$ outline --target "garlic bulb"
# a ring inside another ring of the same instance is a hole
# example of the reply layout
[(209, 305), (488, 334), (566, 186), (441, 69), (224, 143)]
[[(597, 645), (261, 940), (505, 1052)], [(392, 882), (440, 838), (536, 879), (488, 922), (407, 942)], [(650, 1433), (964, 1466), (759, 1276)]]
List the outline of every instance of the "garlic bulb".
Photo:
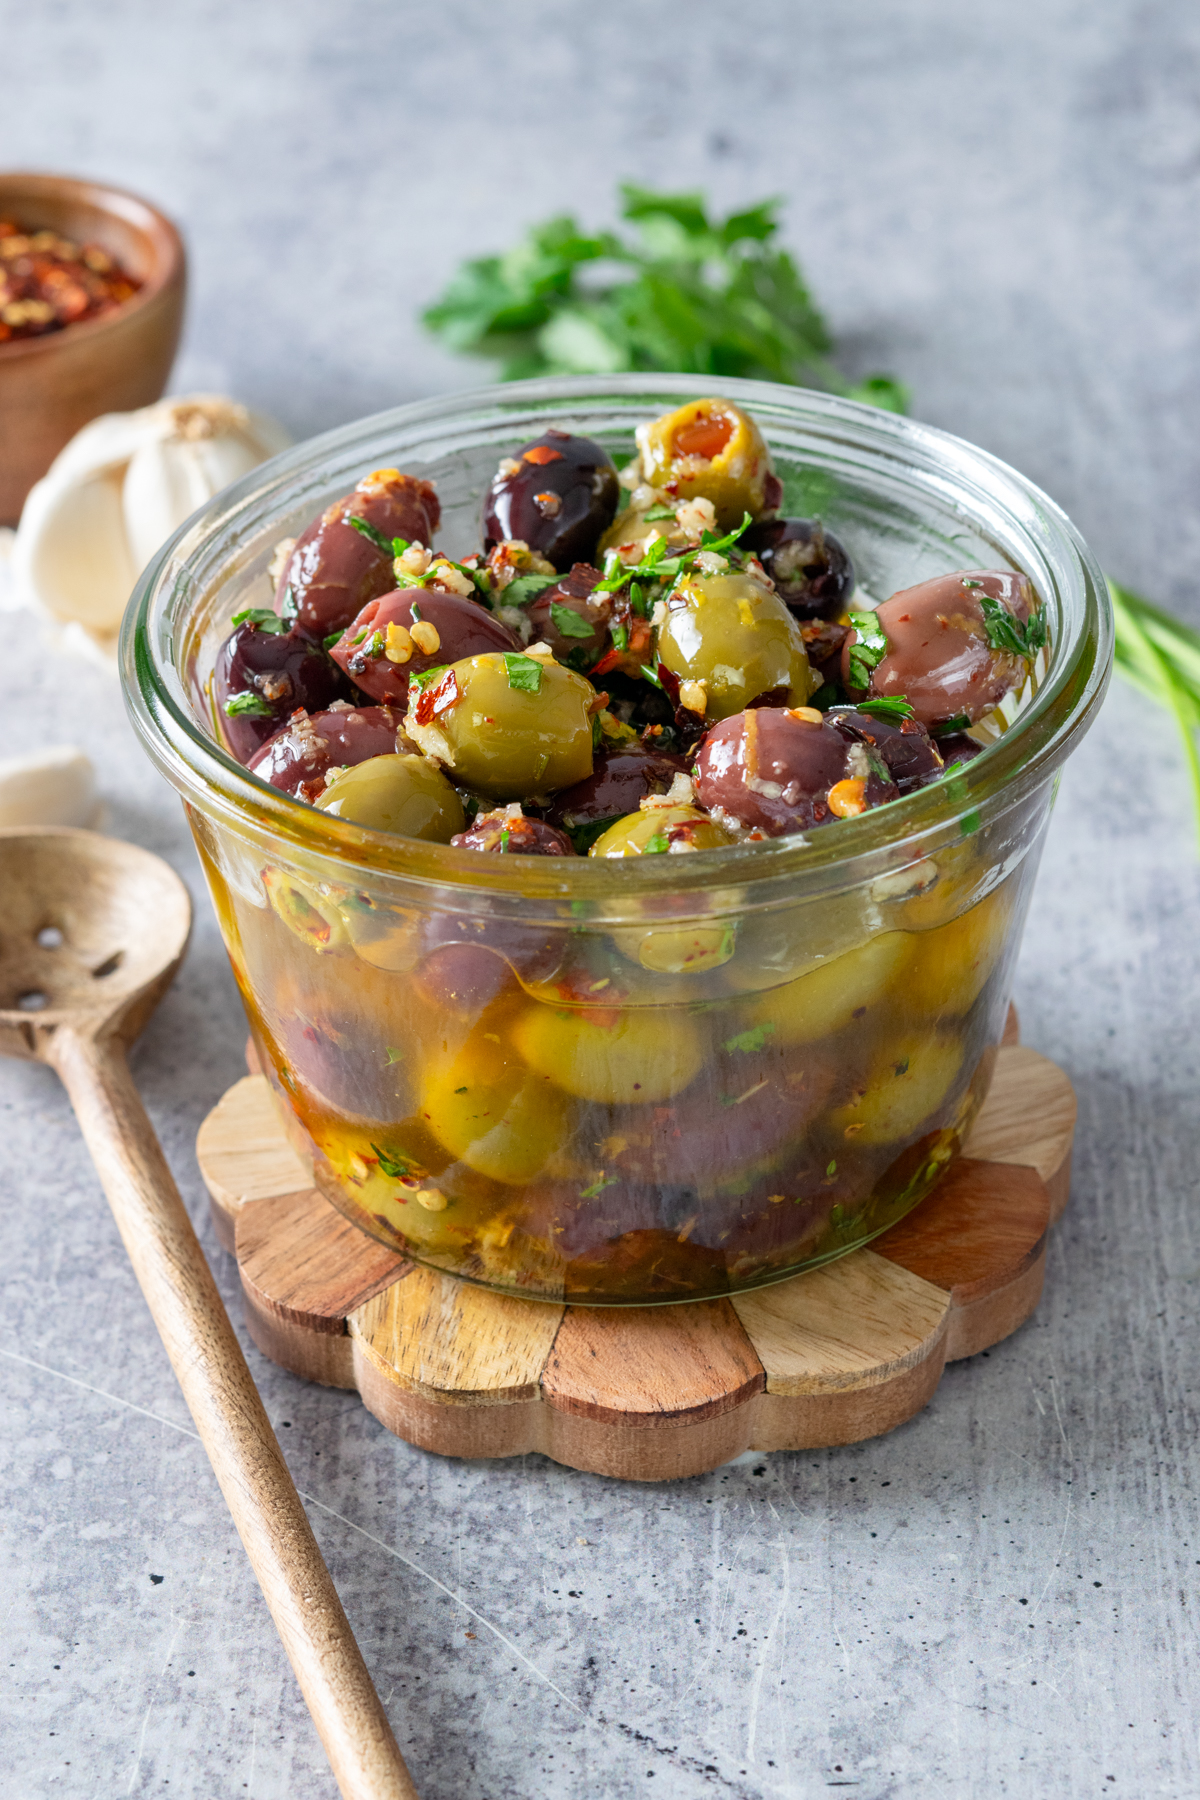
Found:
[(67, 639), (78, 641), (80, 627), (92, 644), (111, 656), (124, 609), (137, 577), (165, 540), (200, 506), (225, 487), (289, 445), (290, 437), (276, 421), (222, 396), (196, 395), (164, 400), (134, 412), (101, 416), (77, 433), (26, 498), (13, 553), (13, 575), (22, 598), (68, 628)]

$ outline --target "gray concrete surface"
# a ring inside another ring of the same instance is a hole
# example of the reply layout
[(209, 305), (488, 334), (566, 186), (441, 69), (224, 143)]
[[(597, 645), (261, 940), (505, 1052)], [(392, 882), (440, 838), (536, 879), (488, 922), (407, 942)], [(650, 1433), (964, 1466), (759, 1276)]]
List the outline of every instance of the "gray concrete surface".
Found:
[[(814, 1796), (839, 1785), (875, 1799), (1200, 1794), (1196, 1703), (1198, 1346), (1196, 844), (1172, 730), (1134, 695), (1118, 689), (1064, 781), (1017, 981), (1026, 1037), (1071, 1069), (1082, 1101), (1074, 1205), (1052, 1245), (1048, 1295), (1036, 1320), (1003, 1348), (949, 1371), (931, 1408), (888, 1440), (837, 1452), (751, 1459), (678, 1487), (616, 1487), (533, 1458), (491, 1467), (438, 1461), (390, 1439), (351, 1397), (306, 1387), (249, 1355), (424, 1800), (546, 1800), (553, 1796)], [(145, 4), (0, 3), (0, 164), (96, 172), (151, 192), (185, 223), (194, 261), (193, 305), (175, 386), (231, 389), (306, 432), (477, 376), (429, 347), (412, 318), (462, 254), (505, 244), (527, 220), (568, 205), (603, 218), (614, 175), (707, 186), (722, 204), (785, 193), (789, 230), (855, 367), (892, 366), (913, 384), (918, 414), (995, 449), (1044, 484), (1072, 513), (1111, 572), (1195, 616), (1200, 523), (1197, 183), (1200, 179), (1200, 16), (1180, 0), (920, 0), (651, 7), (524, 4)], [(0, 1066), (1, 1795), (317, 1800), (332, 1782), (52, 1075)], [(9, 617), (0, 754), (69, 735), (97, 756), (115, 830), (162, 852), (196, 883), (181, 816), (130, 740), (113, 686), (85, 665), (57, 666), (33, 629)], [(208, 1228), (191, 1145), (198, 1122), (239, 1069), (242, 1020), (214, 927), (203, 909), (188, 966), (140, 1046), (136, 1071), (227, 1294), (235, 1281)]]

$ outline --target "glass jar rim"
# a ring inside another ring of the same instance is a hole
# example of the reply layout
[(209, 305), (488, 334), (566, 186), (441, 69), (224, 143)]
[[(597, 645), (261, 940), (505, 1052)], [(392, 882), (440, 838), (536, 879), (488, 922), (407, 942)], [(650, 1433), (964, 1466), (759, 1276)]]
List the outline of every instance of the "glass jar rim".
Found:
[(617, 401), (649, 418), (704, 391), (704, 380), (691, 375), (626, 374), (603, 377), (556, 377), (482, 387), (394, 408), (308, 440), (251, 471), (199, 510), (171, 537), (141, 575), (122, 622), (120, 659), (127, 706), (152, 759), (189, 804), (282, 838), (311, 856), (328, 856), (343, 882), (355, 873), (470, 891), (482, 902), (564, 901), (588, 907), (717, 889), (764, 901), (773, 893), (849, 886), (882, 869), (910, 863), (985, 810), (1005, 809), (1048, 780), (1091, 723), (1106, 687), (1112, 660), (1112, 617), (1104, 578), (1070, 520), (1048, 496), (1001, 460), (950, 434), (892, 413), (809, 389), (738, 379), (722, 380), (714, 390), (752, 412), (770, 445), (772, 422), (804, 426), (869, 484), (871, 472), (912, 493), (922, 491), (979, 523), (1002, 521), (1040, 564), (1034, 583), (1051, 616), (1052, 652), (1045, 680), (1007, 732), (952, 775), (881, 808), (801, 834), (675, 857), (573, 859), (469, 856), (450, 846), (403, 838), (336, 818), (264, 783), (235, 761), (202, 727), (188, 696), (185, 673), (175, 660), (180, 618), (198, 580), (203, 556), (215, 544), (227, 548), (226, 560), (307, 484), (315, 489), (321, 465), (363, 447), (362, 472), (376, 465), (364, 452), (381, 438), (396, 440), (392, 461), (424, 460), (469, 428), (512, 420), (513, 442), (545, 426), (547, 413), (570, 414), (586, 432), (588, 409)]

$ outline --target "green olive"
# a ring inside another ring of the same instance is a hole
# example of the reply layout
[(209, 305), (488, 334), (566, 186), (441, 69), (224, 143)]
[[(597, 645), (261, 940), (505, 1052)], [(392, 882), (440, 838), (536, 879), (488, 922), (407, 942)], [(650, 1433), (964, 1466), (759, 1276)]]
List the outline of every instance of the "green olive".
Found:
[(915, 1032), (899, 1037), (888, 1037), (867, 1075), (864, 1085), (849, 1103), (831, 1114), (829, 1124), (851, 1141), (872, 1147), (901, 1142), (912, 1137), (943, 1103), (961, 1069), (964, 1047), (959, 1039), (926, 1032)]
[(317, 804), (321, 810), (368, 827), (408, 837), (444, 843), (465, 828), (465, 816), (459, 795), (438, 767), (421, 755), (396, 753), (376, 757), (334, 773)]
[(657, 634), (657, 656), (681, 681), (703, 682), (707, 696), (706, 719), (716, 721), (741, 713), (754, 697), (774, 689), (786, 690), (788, 705), (805, 705), (815, 685), (799, 626), (782, 600), (771, 590), (744, 572), (685, 577), (672, 592)]
[(653, 806), (619, 819), (590, 846), (589, 857), (617, 857), (664, 853), (676, 853), (722, 847), (734, 842), (730, 833), (700, 809), (687, 805)]
[(529, 1068), (492, 1037), (477, 1031), (457, 1053), (434, 1058), (424, 1077), (420, 1110), (436, 1137), (456, 1159), (493, 1180), (519, 1186), (535, 1178), (569, 1138), (571, 1121), (568, 1105), (550, 1073)]
[(682, 498), (704, 497), (713, 503), (719, 525), (727, 531), (740, 524), (746, 511), (756, 518), (767, 509), (767, 478), (771, 472), (769, 453), (757, 424), (744, 411), (720, 397), (695, 400), (637, 430), (643, 482), (656, 488), (665, 488)]
[(749, 1027), (770, 1032), (773, 1042), (782, 1047), (813, 1042), (848, 1027), (855, 1019), (871, 1025), (886, 1020), (912, 954), (910, 937), (903, 932), (888, 932), (876, 936), (856, 948), (816, 966), (794, 980), (756, 996), (744, 1015)]
[(510, 1039), (531, 1069), (571, 1094), (601, 1105), (661, 1103), (683, 1090), (695, 1079), (703, 1063), (703, 1041), (694, 1022), (680, 1009), (595, 1009), (558, 1007), (534, 1003), (514, 1021)]
[(454, 663), (438, 681), (411, 695), (405, 730), (431, 756), (446, 764), (469, 789), (500, 801), (522, 800), (574, 785), (593, 773), (592, 712), (598, 700), (588, 680), (548, 658), (509, 653), (487, 653)]

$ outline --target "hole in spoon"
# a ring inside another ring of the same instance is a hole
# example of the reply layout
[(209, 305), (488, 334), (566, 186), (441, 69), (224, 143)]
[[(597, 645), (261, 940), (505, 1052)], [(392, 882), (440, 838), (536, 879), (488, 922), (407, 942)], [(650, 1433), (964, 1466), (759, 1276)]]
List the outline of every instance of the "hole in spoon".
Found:
[(92, 971), (93, 978), (100, 979), (112, 974), (119, 968), (123, 960), (123, 951), (118, 951)]
[(45, 1009), (48, 1004), (48, 997), (44, 991), (38, 990), (30, 990), (17, 995), (17, 1009), (27, 1012), (37, 1012)]
[(36, 941), (41, 948), (52, 949), (61, 947), (64, 942), (64, 934), (60, 928), (49, 924), (36, 932)]

